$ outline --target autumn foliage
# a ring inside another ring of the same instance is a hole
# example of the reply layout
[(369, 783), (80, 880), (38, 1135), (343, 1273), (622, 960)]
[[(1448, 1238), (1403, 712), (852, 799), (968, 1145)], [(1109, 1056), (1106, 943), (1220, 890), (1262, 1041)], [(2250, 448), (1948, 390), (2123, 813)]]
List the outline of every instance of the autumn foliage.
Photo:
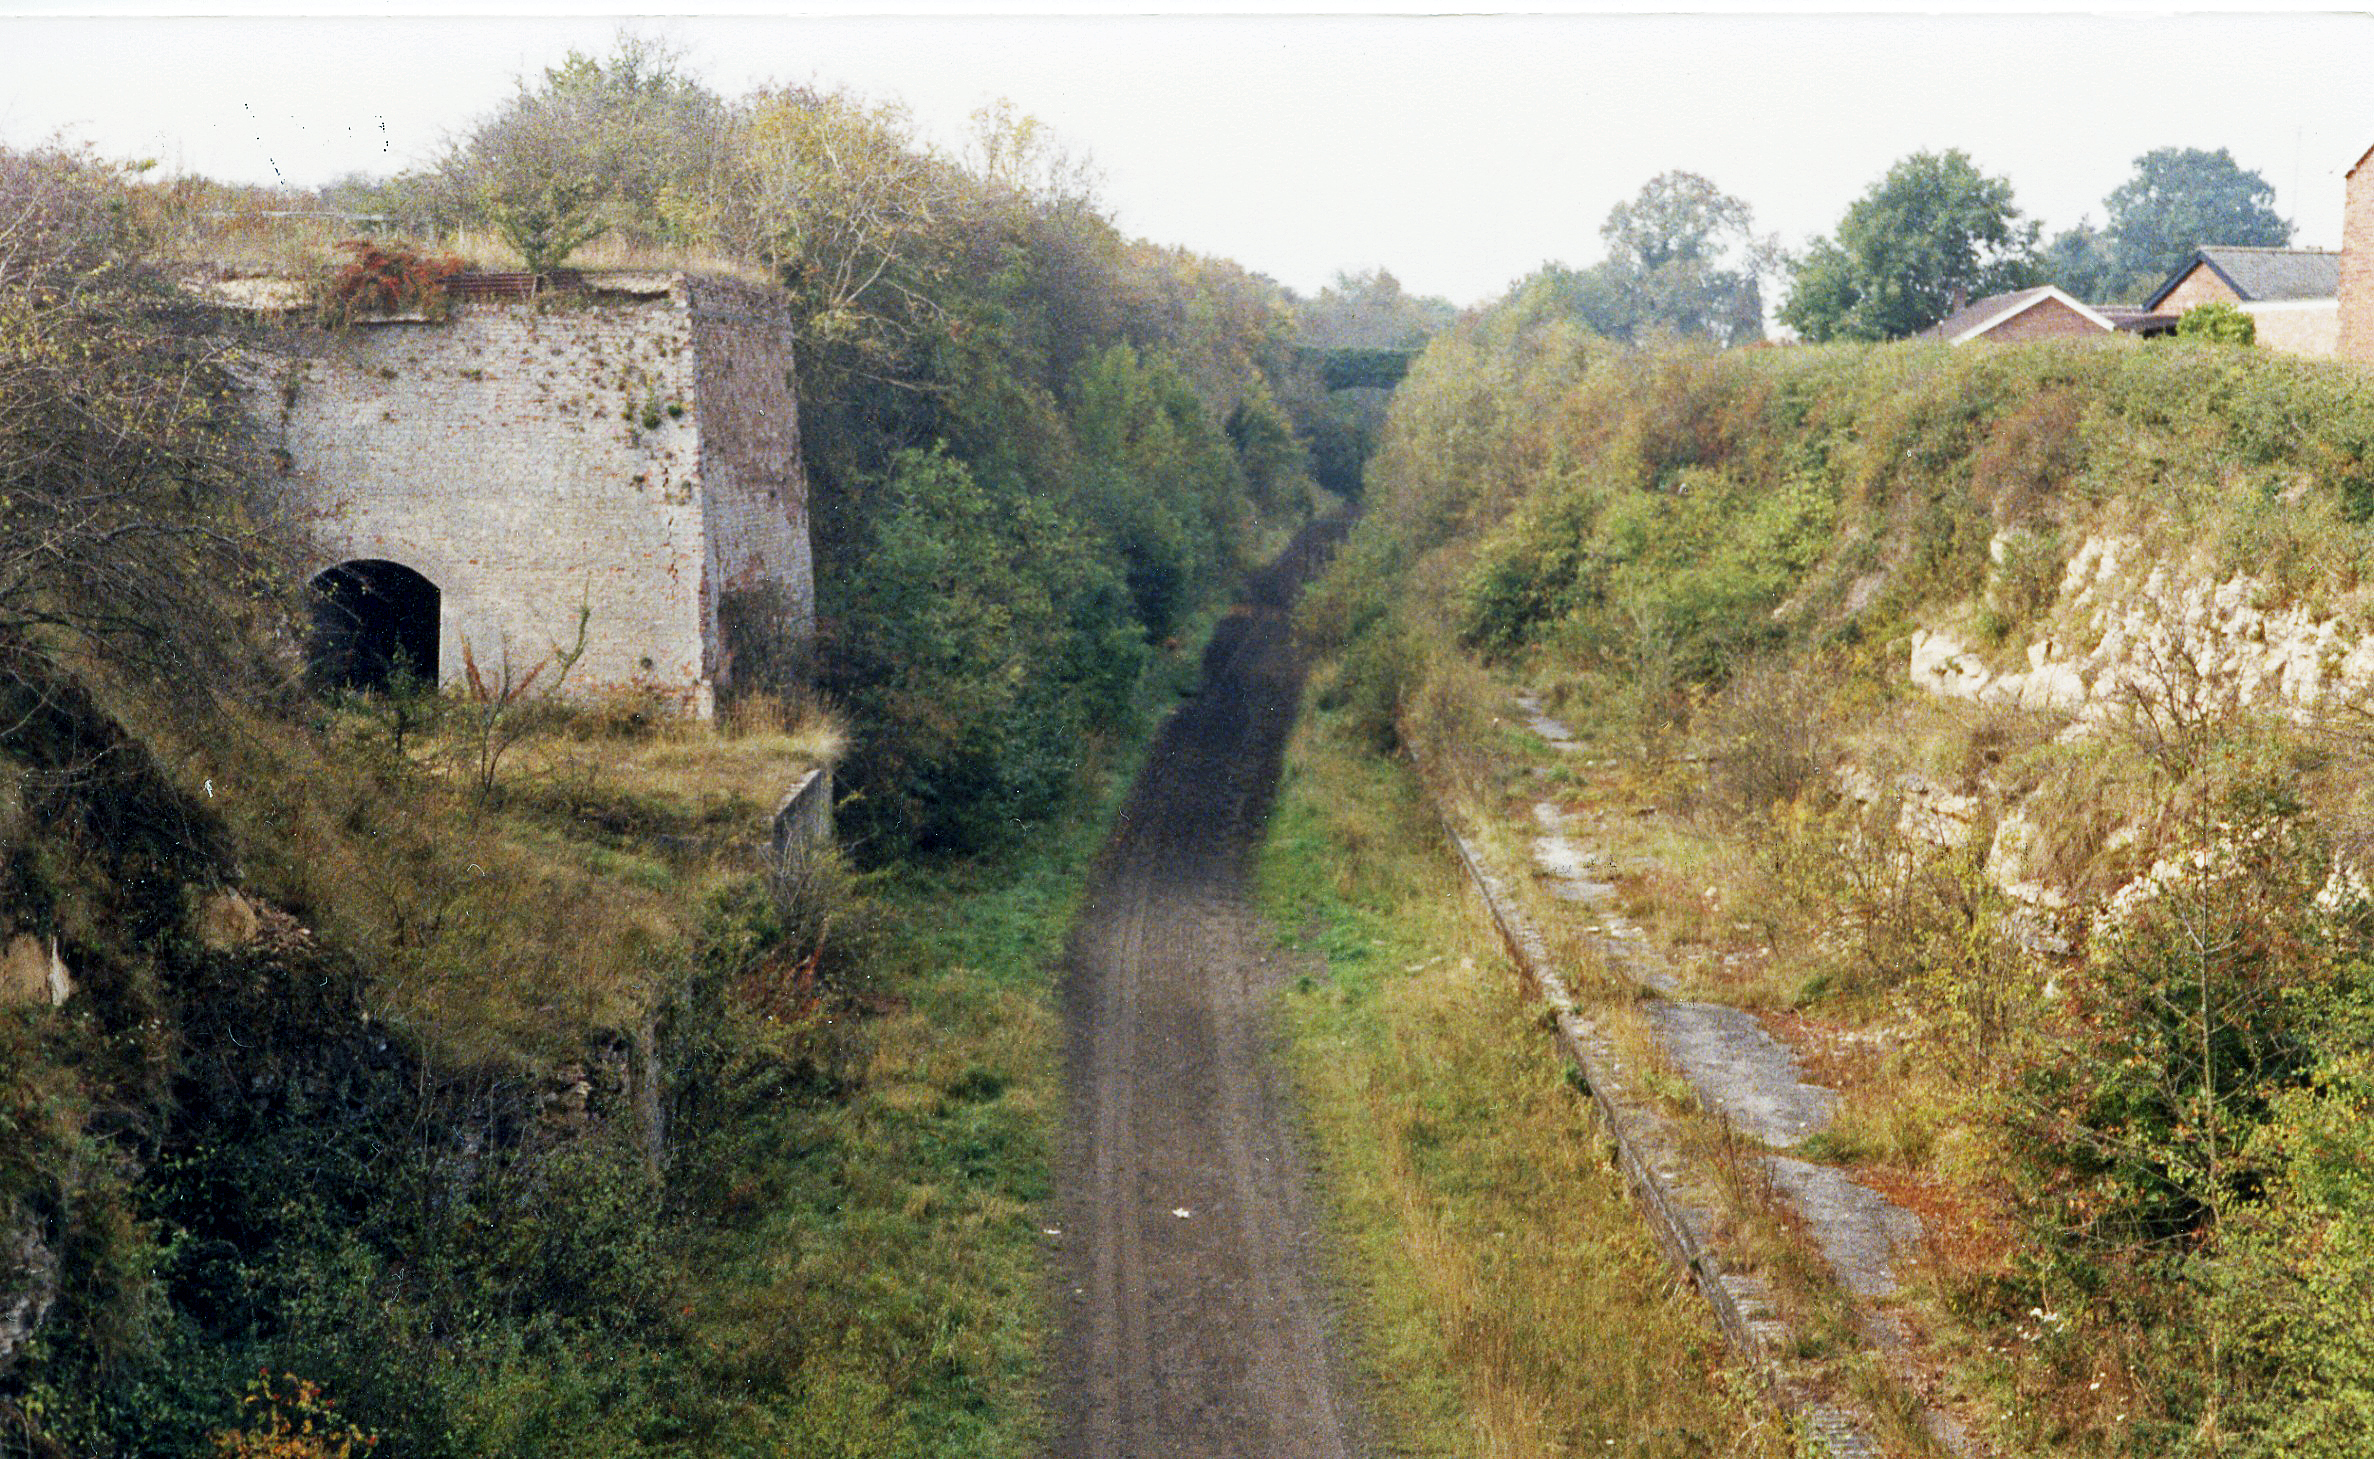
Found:
[(347, 259), (335, 268), (323, 286), (322, 305), (325, 315), (340, 321), (362, 316), (406, 313), (441, 314), (446, 300), (445, 281), (464, 268), (461, 259), (450, 253), (426, 253), (406, 242), (352, 239), (334, 245)]
[(381, 1438), (339, 1418), (335, 1405), (318, 1384), (287, 1372), (275, 1378), (267, 1370), (250, 1383), (242, 1400), (245, 1422), (240, 1428), (219, 1431), (212, 1436), (216, 1459), (359, 1459), (374, 1452)]

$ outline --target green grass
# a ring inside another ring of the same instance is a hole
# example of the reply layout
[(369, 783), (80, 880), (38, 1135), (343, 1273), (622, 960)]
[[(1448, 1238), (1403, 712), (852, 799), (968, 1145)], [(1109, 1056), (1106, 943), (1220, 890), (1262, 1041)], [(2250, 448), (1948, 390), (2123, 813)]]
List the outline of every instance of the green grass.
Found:
[(1113, 746), (1096, 795), (1004, 851), (969, 861), (894, 867), (867, 888), (887, 927), (868, 994), (879, 1011), (866, 1020), (854, 1089), (781, 1121), (782, 1163), (766, 1182), (764, 1215), (745, 1227), (720, 1233), (703, 1256), (706, 1344), (728, 1362), (722, 1380), (763, 1390), (769, 1371), (798, 1373), (721, 1441), (734, 1453), (878, 1459), (1037, 1455), (1047, 1438), (1045, 1353), (1052, 1328), (1043, 1226), (1063, 1090), (1056, 978), (1090, 870), (1162, 715), (1192, 677), (1215, 612), (1182, 629), (1183, 648), (1156, 665), (1140, 695), (1149, 712), (1141, 734)]
[(1342, 1272), (1378, 1427), (1391, 1452), (1434, 1455), (1779, 1455), (1789, 1441), (1732, 1360), (1696, 1293), (1678, 1283), (1638, 1217), (1601, 1135), (1465, 887), (1415, 781), (1402, 765), (1360, 751), (1329, 715), (1311, 713), (1297, 735), (1261, 869), (1262, 899), (1285, 944), (1313, 966), (1282, 998), (1283, 1048), (1300, 1086), (1336, 1229)]

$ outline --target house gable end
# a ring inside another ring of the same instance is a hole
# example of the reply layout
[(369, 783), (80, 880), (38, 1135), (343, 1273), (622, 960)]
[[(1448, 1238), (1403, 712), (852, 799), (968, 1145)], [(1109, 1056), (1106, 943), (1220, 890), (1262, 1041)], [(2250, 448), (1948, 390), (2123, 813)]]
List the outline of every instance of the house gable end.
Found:
[(2161, 287), (2145, 300), (2143, 307), (2150, 312), (2157, 312), (2162, 303), (2197, 272), (2205, 269), (2231, 292), (2238, 302), (2248, 297), (2227, 273), (2205, 254), (2196, 252), (2188, 262), (2177, 270)]

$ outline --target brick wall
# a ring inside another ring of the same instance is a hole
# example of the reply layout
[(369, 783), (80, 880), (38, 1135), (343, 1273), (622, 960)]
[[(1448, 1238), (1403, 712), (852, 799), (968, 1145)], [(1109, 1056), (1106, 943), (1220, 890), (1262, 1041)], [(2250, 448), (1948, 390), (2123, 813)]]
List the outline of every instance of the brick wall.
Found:
[(2064, 338), (2087, 338), (2102, 340), (2110, 338), (2109, 332), (2058, 300), (2049, 297), (2023, 310), (1978, 338), (1984, 341), (2010, 343), (2030, 340)]
[(2342, 358), (2374, 362), (2374, 167), (2363, 157), (2346, 179), (2339, 294), (2339, 313), (2335, 353)]
[(734, 679), (737, 658), (757, 659), (765, 647), (753, 648), (753, 634), (770, 643), (805, 643), (812, 634), (814, 607), (805, 479), (800, 462), (797, 408), (791, 378), (789, 311), (782, 293), (722, 279), (691, 280), (689, 303), (701, 445), (700, 469), (707, 527), (703, 609), (713, 652), (713, 677), (721, 687)]
[(2213, 302), (2240, 304), (2240, 296), (2205, 264), (2196, 263), (2177, 286), (2158, 305), (2155, 312), (2181, 315), (2186, 310), (2201, 304)]
[(2256, 330), (2255, 342), (2258, 347), (2284, 353), (2310, 357), (2328, 357), (2334, 354), (2339, 319), (2337, 300), (2307, 300), (2244, 304), (2241, 309), (2254, 319)]
[(679, 276), (532, 302), (471, 302), (447, 322), (363, 324), (341, 331), (289, 330), (283, 355), (256, 372), (256, 415), (277, 426), (287, 477), (316, 535), (322, 565), (363, 558), (395, 561), (426, 575), (441, 591), (439, 680), (458, 680), (467, 643), (484, 670), (505, 656), (520, 670), (573, 640), (580, 603), (590, 607), (586, 653), (570, 682), (576, 690), (631, 683), (659, 689), (691, 713), (708, 713), (723, 675), (716, 596), (721, 582), (779, 580), (792, 629), (805, 635), (813, 606), (783, 307), (758, 289)]

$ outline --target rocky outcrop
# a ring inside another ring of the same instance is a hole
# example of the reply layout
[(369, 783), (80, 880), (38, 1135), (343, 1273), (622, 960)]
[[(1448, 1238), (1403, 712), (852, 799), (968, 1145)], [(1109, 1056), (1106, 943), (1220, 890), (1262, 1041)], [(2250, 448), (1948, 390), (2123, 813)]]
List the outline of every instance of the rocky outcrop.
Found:
[(1842, 796), (1868, 810), (1892, 798), (1896, 808), (1895, 828), (1906, 839), (1939, 848), (1952, 849), (1967, 845), (1982, 821), (1983, 806), (1979, 795), (1957, 791), (1919, 772), (1903, 772), (1886, 779), (1862, 767), (1848, 764), (1839, 771), (1835, 780)]
[(59, 1278), (57, 1254), (44, 1240), (36, 1222), (25, 1211), (10, 1209), (4, 1222), (0, 1222), (0, 1374), (8, 1371), (24, 1348), (37, 1333), (56, 1302)]
[(2025, 667), (2000, 670), (1963, 638), (1949, 631), (1919, 629), (1912, 637), (1910, 671), (1913, 683), (1941, 696), (2098, 718), (2104, 710), (2142, 698), (2180, 697), (2241, 707), (2278, 706), (2303, 714), (2339, 696), (2357, 696), (2374, 686), (2374, 640), (2340, 616), (2303, 602), (2280, 608), (2262, 607), (2276, 597), (2268, 581), (2242, 572), (2217, 581), (2160, 563), (2137, 575), (2142, 544), (2128, 537), (2088, 538), (2066, 565), (2047, 631), (2027, 647)]
[(1913, 770), (1885, 777), (1852, 763), (1840, 769), (1834, 779), (1841, 796), (1869, 813), (1893, 803), (1895, 831), (1904, 841), (1941, 850), (1960, 850), (1985, 835), (1984, 875), (2015, 904), (2006, 917), (2005, 929), (2014, 942), (2033, 955), (2063, 957), (2074, 949), (2068, 926), (2073, 902), (2066, 892), (2041, 878), (2034, 865), (2039, 831), (2027, 804), (2014, 807), (1995, 818), (1989, 830), (1988, 787), (1983, 783), (1972, 789), (1960, 789)]

